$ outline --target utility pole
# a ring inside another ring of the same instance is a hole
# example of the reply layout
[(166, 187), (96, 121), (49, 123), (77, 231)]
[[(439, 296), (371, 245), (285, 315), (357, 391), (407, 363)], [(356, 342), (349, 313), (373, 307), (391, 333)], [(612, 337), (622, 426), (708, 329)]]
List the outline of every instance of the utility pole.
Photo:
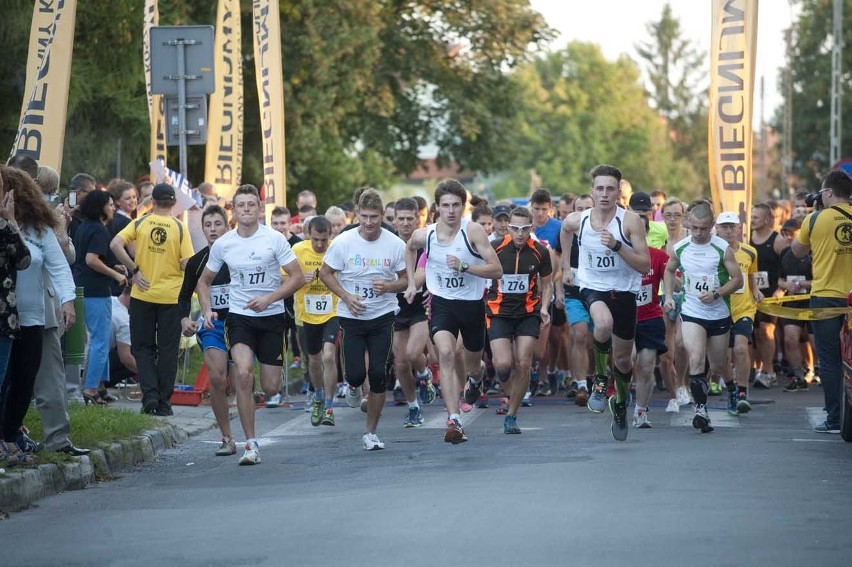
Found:
[(768, 195), (767, 180), (768, 175), (767, 152), (767, 134), (765, 120), (765, 81), (763, 76), (760, 79), (760, 168), (760, 174), (758, 182), (758, 192), (761, 196)]
[(790, 179), (792, 168), (792, 97), (793, 92), (792, 85), (792, 52), (793, 22), (785, 32), (786, 50), (786, 64), (784, 72), (784, 104), (783, 123), (782, 156), (781, 162), (782, 166), (782, 182), (785, 194), (790, 194), (792, 190)]
[(842, 49), (843, 37), (842, 14), (842, 0), (833, 0), (833, 38), (832, 61), (831, 98), (830, 141), (829, 165), (832, 166), (841, 159), (842, 95), (841, 75), (842, 71)]

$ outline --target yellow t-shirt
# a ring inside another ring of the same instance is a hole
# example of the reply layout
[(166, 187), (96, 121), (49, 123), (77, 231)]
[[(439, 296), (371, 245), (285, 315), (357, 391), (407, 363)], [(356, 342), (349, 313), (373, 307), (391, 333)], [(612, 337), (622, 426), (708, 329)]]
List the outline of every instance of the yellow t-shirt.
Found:
[(852, 219), (837, 210), (841, 209), (852, 217), (852, 205), (841, 204), (807, 215), (803, 221), (798, 237), (798, 242), (810, 246), (813, 254), (813, 269), (812, 296), (846, 298), (852, 287)]
[(665, 251), (668, 234), (666, 226), (663, 222), (649, 221), (649, 228), (646, 239), (648, 246)]
[(757, 271), (757, 253), (756, 249), (749, 245), (741, 242), (735, 254), (735, 258), (742, 272), (744, 280), (743, 286), (729, 296), (731, 315), (734, 322), (744, 317), (754, 320), (756, 313), (756, 305), (751, 287), (751, 280), (750, 276)]
[(336, 316), (338, 299), (323, 283), (319, 277), (319, 271), (322, 265), (325, 253), (318, 253), (313, 250), (310, 240), (305, 240), (294, 245), (292, 249), (298, 260), (305, 275), (314, 274), (314, 280), (298, 289), (294, 296), (295, 313), (297, 321), (316, 325), (323, 324), (332, 318)]
[(146, 302), (160, 304), (176, 304), (183, 280), (183, 272), (180, 262), (191, 257), (193, 252), (189, 231), (181, 221), (169, 216), (157, 215), (152, 213), (135, 220), (117, 234), (125, 243), (136, 242), (136, 252), (134, 260), (144, 277), (150, 284), (149, 290), (143, 292), (136, 286), (132, 287), (131, 297)]

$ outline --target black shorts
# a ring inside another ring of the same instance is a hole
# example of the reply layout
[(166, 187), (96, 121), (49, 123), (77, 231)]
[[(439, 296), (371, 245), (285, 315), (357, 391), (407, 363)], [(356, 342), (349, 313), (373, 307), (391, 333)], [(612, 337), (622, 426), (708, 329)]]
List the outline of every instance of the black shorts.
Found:
[(668, 350), (665, 343), (665, 324), (662, 317), (655, 318), (637, 322), (636, 327), (635, 347), (637, 352), (647, 349), (654, 350), (659, 354), (663, 354)]
[(333, 317), (323, 324), (314, 324), (303, 322), (305, 337), (305, 344), (303, 345), (309, 355), (316, 355), (322, 352), (324, 343), (336, 343), (339, 333), (339, 318)]
[(564, 325), (567, 323), (567, 319), (566, 314), (564, 308), (557, 308), (555, 302), (550, 304), (549, 311), (551, 318), (551, 327), (559, 327)]
[(432, 295), (431, 304), (430, 336), (433, 342), (436, 333), (442, 331), (449, 331), (455, 338), (461, 334), (464, 348), (470, 352), (477, 352), (483, 350), (485, 342), (485, 305), (483, 300), (451, 300)]
[(748, 339), (748, 344), (752, 344), (754, 336), (754, 321), (749, 317), (739, 317), (731, 327), (731, 338), (730, 342), (731, 348), (734, 348), (734, 338), (739, 335)]
[(420, 309), (414, 312), (401, 310), (395, 317), (394, 323), (395, 331), (399, 331), (406, 330), (418, 323), (427, 321), (428, 319), (426, 313), (425, 308), (421, 307)]
[(227, 317), (225, 325), (225, 338), (229, 351), (235, 344), (242, 344), (251, 348), (260, 363), (271, 366), (282, 366), (284, 362), (283, 355), (283, 344), (286, 325), (284, 314), (253, 317), (241, 315), (230, 312)]
[(761, 324), (773, 324), (773, 325), (777, 323), (777, 317), (775, 316), (764, 313), (758, 310), (754, 322), (754, 327), (759, 328)]
[(730, 316), (721, 319), (713, 320), (708, 320), (691, 317), (682, 313), (681, 314), (681, 318), (683, 322), (687, 322), (697, 324), (704, 328), (708, 337), (712, 337), (722, 335), (729, 332), (733, 325), (733, 323)]
[(600, 301), (606, 304), (613, 319), (613, 334), (624, 340), (634, 340), (636, 330), (636, 294), (628, 291), (600, 291), (584, 288), (580, 292), (580, 297), (587, 310), (591, 315), (591, 304)]
[(519, 318), (509, 317), (489, 317), (486, 319), (487, 323), (487, 330), (489, 341), (501, 339), (507, 339), (511, 340), (519, 336), (529, 336), (537, 339), (540, 334), (541, 318), (536, 313)]

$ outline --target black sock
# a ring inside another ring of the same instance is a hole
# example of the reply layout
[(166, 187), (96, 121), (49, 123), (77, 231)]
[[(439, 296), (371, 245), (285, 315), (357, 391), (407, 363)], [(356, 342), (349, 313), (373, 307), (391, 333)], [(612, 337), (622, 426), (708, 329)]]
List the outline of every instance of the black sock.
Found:
[(702, 373), (698, 374), (689, 374), (690, 384), (690, 389), (696, 404), (701, 406), (706, 405), (707, 400), (708, 384), (707, 379), (705, 374)]

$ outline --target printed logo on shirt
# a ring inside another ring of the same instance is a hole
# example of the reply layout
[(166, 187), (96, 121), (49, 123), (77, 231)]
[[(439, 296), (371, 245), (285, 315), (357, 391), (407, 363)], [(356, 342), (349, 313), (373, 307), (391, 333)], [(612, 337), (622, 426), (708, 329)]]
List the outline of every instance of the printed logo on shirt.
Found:
[(160, 227), (154, 227), (151, 231), (150, 235), (152, 242), (158, 246), (162, 246), (167, 240), (168, 233), (164, 228)]
[(842, 246), (852, 246), (852, 223), (845, 222), (838, 225), (835, 230), (835, 238), (838, 243)]

